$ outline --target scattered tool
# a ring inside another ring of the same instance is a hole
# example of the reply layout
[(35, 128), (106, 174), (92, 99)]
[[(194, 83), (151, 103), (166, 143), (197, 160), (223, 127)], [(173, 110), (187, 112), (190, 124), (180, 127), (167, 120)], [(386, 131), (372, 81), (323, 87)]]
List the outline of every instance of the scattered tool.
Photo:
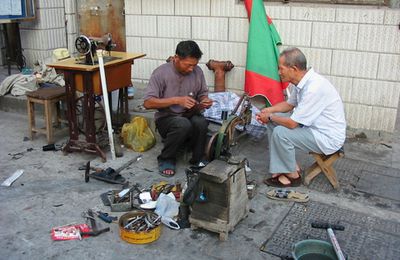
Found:
[(109, 227), (102, 229), (99, 230), (97, 227), (96, 220), (95, 220), (93, 211), (90, 209), (88, 209), (87, 212), (85, 212), (81, 215), (87, 219), (89, 219), (91, 230), (92, 231), (84, 232), (80, 232), (81, 236), (97, 236), (103, 233), (110, 231), (110, 229)]
[(328, 236), (333, 246), (335, 252), (338, 258), (338, 260), (345, 260), (345, 256), (344, 256), (343, 252), (340, 247), (336, 237), (333, 231), (333, 229), (341, 231), (342, 231), (346, 228), (343, 225), (331, 224), (324, 222), (312, 222), (311, 225), (313, 228), (326, 229), (327, 231)]
[(107, 213), (99, 211), (96, 212), (97, 217), (104, 221), (104, 222), (108, 223), (112, 223), (113, 221), (117, 221), (119, 217), (111, 216)]
[(90, 173), (90, 169), (92, 169), (90, 165), (90, 161), (88, 161), (86, 165), (85, 176), (85, 182), (89, 182), (90, 178), (92, 178), (110, 183), (123, 185), (126, 184), (125, 179), (120, 174), (120, 172), (129, 166), (133, 163), (138, 161), (142, 159), (142, 155), (138, 155), (138, 156), (130, 160), (117, 169), (115, 171), (113, 168), (109, 167), (99, 172), (97, 171), (94, 173)]

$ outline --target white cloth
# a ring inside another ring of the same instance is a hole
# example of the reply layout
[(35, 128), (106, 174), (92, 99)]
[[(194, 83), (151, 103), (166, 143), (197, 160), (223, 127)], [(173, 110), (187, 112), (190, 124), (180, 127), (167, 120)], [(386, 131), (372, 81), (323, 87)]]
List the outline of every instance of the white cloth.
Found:
[(341, 99), (338, 93), (332, 84), (325, 78), (317, 73), (311, 68), (305, 75), (298, 84), (292, 88), (292, 92), (287, 102), (296, 107), (290, 118), (303, 126), (310, 128), (314, 136), (318, 146), (326, 155), (334, 153), (342, 147), (345, 141), (346, 125), (343, 104)]

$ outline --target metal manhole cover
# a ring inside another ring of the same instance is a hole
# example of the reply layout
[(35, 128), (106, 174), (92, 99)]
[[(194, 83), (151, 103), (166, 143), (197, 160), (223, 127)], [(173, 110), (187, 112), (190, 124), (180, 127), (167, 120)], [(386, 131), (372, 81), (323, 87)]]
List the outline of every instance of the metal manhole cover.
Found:
[(364, 170), (360, 173), (360, 178), (355, 187), (356, 190), (369, 194), (375, 195), (381, 197), (390, 199), (400, 201), (400, 178), (397, 177), (384, 175)]
[(291, 256), (292, 246), (297, 242), (306, 239), (319, 239), (329, 241), (325, 230), (311, 228), (311, 222), (315, 220), (332, 223), (339, 223), (345, 226), (345, 231), (335, 231), (336, 236), (343, 251), (348, 255), (348, 259), (358, 259), (362, 260), (367, 259), (397, 259), (400, 254), (400, 223), (397, 222), (387, 221), (349, 210), (316, 202), (311, 202), (305, 205), (295, 204), (293, 206), (274, 233), (271, 238), (264, 243), (261, 250), (276, 256)]

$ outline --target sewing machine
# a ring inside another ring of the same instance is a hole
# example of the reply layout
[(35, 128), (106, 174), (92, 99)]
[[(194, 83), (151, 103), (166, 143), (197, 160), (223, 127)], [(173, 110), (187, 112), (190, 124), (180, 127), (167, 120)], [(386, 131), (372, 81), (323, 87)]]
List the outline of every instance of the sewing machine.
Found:
[(116, 57), (111, 57), (110, 53), (112, 49), (116, 47), (116, 44), (112, 42), (112, 37), (111, 33), (107, 33), (102, 37), (89, 37), (84, 35), (80, 35), (75, 41), (75, 46), (78, 52), (85, 56), (84, 61), (78, 61), (77, 64), (93, 65), (98, 64), (97, 56), (96, 51), (99, 47), (103, 47), (108, 53), (108, 56), (103, 56), (104, 62), (105, 62), (117, 59)]

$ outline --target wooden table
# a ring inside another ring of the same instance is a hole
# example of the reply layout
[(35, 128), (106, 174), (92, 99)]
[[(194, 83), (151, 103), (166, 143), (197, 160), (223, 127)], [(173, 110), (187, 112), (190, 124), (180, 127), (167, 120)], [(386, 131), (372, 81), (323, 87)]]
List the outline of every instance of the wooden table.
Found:
[[(59, 72), (64, 74), (66, 90), (67, 112), (67, 117), (69, 125), (69, 140), (63, 150), (64, 152), (83, 151), (100, 155), (104, 163), (106, 159), (105, 153), (101, 149), (99, 145), (96, 141), (96, 134), (94, 117), (95, 111), (95, 96), (102, 94), (99, 67), (98, 65), (88, 65), (82, 64), (74, 58), (69, 58), (55, 63), (47, 64), (47, 66), (55, 68)], [(112, 60), (106, 61), (109, 59), (105, 54), (104, 58), (107, 88), (109, 92), (119, 89), (124, 90), (125, 108), (127, 113), (127, 87), (131, 85), (131, 66), (134, 62), (134, 60), (145, 56), (145, 54), (137, 53), (114, 52), (114, 50), (111, 54)], [(78, 123), (76, 111), (77, 100), (76, 95), (76, 91), (82, 92), (83, 96), (83, 102), (82, 106), (84, 125), (84, 130), (85, 140), (79, 140), (79, 134)]]

